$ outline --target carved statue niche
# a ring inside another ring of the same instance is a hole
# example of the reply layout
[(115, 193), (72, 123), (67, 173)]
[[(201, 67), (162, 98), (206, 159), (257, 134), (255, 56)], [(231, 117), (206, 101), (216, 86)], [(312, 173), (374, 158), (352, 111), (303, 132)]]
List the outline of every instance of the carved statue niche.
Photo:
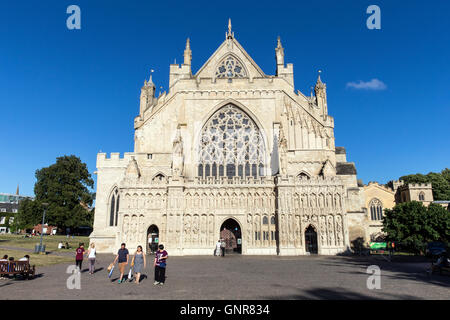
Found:
[(182, 140), (180, 127), (178, 127), (176, 136), (173, 142), (172, 155), (172, 175), (175, 177), (179, 177), (183, 175), (184, 160), (183, 153), (183, 140)]
[(326, 220), (325, 216), (320, 216), (320, 232), (321, 242), (322, 246), (326, 246)]
[(284, 131), (282, 125), (280, 125), (279, 130), (278, 149), (280, 161), (280, 171), (281, 175), (286, 175), (287, 173), (287, 140), (284, 134)]
[(184, 219), (184, 233), (185, 241), (186, 243), (190, 243), (190, 238), (191, 226), (191, 222), (190, 215), (186, 215)]
[(329, 215), (328, 218), (328, 237), (330, 247), (335, 245), (334, 230), (334, 221), (333, 216)]
[(248, 214), (247, 217), (247, 240), (251, 245), (253, 242), (252, 232), (252, 228), (253, 222), (252, 215)]
[(341, 218), (338, 214), (338, 216), (336, 216), (336, 235), (337, 243), (335, 243), (339, 246), (342, 246), (343, 244), (342, 226), (341, 223)]

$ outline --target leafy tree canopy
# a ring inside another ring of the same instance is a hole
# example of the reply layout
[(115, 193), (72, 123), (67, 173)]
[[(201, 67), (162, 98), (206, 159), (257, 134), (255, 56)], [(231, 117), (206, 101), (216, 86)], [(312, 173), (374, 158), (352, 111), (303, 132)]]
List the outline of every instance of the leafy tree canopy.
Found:
[(414, 201), (398, 204), (392, 209), (385, 209), (385, 215), (383, 219), (383, 232), (387, 233), (387, 239), (390, 241), (396, 241), (401, 243), (414, 252), (419, 252), (424, 249), (424, 245), (428, 242), (433, 241), (437, 241), (450, 242), (450, 213), (444, 208), (437, 204), (431, 204), (427, 208), (420, 202)]
[(413, 174), (400, 177), (399, 180), (403, 180), (406, 184), (415, 183), (432, 183), (433, 192), (433, 196), (434, 200), (450, 200), (450, 169), (447, 168), (438, 173), (431, 172), (426, 175), (420, 174)]
[(15, 230), (26, 229), (31, 228), (38, 224), (42, 222), (43, 207), (41, 205), (38, 201), (34, 201), (28, 198), (21, 201), (20, 200), (18, 212), (15, 215), (12, 229)]
[(85, 164), (75, 155), (58, 157), (56, 163), (36, 171), (35, 175), (37, 180), (34, 188), (35, 196), (35, 201), (27, 200), (22, 201), (17, 217), (19, 226), (26, 227), (31, 227), (41, 222), (43, 209), (42, 203), (47, 203), (48, 205), (46, 212), (46, 223), (56, 226), (64, 230), (68, 227), (73, 228), (81, 226), (92, 225), (93, 219), (93, 214), (85, 208), (92, 205), (93, 201), (93, 195), (88, 188), (93, 188), (94, 182)]

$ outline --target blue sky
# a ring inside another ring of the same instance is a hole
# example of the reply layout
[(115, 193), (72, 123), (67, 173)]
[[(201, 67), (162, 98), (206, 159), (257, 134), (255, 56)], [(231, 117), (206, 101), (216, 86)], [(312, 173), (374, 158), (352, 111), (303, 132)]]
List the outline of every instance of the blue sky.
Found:
[[(359, 177), (366, 183), (375, 180), (383, 183), (409, 173), (437, 171), (450, 166), (449, 130), (450, 106), (450, 20), (450, 1), (378, 1), (350, 0), (334, 1), (229, 1), (223, 2), (201, 1), (49, 1), (10, 1), (0, 4), (0, 107), (2, 135), (0, 158), (0, 192), (14, 193), (19, 183), (21, 194), (33, 195), (35, 170), (52, 164), (59, 155), (74, 154), (87, 163), (90, 172), (94, 173), (97, 152), (133, 152), (133, 119), (138, 114), (140, 88), (152, 68), (154, 83), (167, 89), (169, 66), (175, 59), (181, 64), (186, 38), (190, 37), (193, 54), (192, 67), (196, 72), (223, 41), (229, 16), (231, 18), (236, 38), (266, 74), (274, 74), (276, 37), (280, 34), (285, 51), (285, 62), (294, 64), (295, 87), (307, 95), (317, 79), (317, 70), (323, 70), (322, 78), (327, 84), (329, 114), (335, 118), (336, 146), (346, 146), (348, 161), (355, 162)], [(369, 30), (366, 26), (366, 9), (371, 3), (381, 7), (381, 30)], [(67, 6), (75, 4), (81, 8), (81, 30), (67, 30)], [(372, 84), (372, 89), (360, 88), (362, 82)], [(375, 90), (380, 82), (386, 87)]]

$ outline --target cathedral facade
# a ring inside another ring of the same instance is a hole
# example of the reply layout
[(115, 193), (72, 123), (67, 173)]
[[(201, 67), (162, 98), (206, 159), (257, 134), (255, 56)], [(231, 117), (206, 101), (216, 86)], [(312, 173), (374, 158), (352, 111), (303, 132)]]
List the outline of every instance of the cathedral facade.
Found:
[(156, 97), (152, 78), (145, 82), (141, 90), (139, 115), (134, 120), (135, 135), (134, 152), (97, 155), (97, 191), (94, 230), (90, 237), (99, 252), (115, 252), (124, 241), (130, 249), (142, 244), (146, 253), (156, 244), (163, 243), (171, 255), (212, 255), (214, 246), (224, 229), (230, 230), (234, 239), (232, 250), (244, 254), (276, 255), (335, 254), (348, 250), (352, 240), (358, 237), (366, 238), (367, 213), (364, 208), (364, 192), (357, 182), (355, 165), (347, 160), (344, 147), (335, 147), (334, 120), (328, 113), (326, 87), (319, 76), (315, 85), (314, 94), (307, 96), (295, 90), (293, 65), (284, 63), (284, 49), (279, 38), (275, 49), (276, 75), (266, 75), (237, 41), (229, 23), (224, 42), (194, 75), (191, 69), (192, 54), (188, 38), (184, 54), (184, 64), (170, 64), (169, 90)]

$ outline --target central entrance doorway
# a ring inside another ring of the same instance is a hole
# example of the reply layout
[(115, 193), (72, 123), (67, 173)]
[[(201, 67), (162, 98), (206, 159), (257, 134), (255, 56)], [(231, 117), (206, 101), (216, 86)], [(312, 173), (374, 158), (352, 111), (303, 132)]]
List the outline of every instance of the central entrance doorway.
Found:
[(242, 234), (240, 226), (236, 220), (229, 218), (223, 222), (220, 228), (220, 238), (225, 240), (226, 246), (225, 250), (226, 254), (234, 253), (241, 254), (242, 252)]
[(157, 226), (156, 225), (152, 225), (148, 228), (147, 235), (147, 251), (152, 254), (156, 252), (158, 247), (159, 241), (159, 230)]
[(305, 232), (305, 240), (306, 252), (308, 252), (311, 254), (317, 254), (318, 252), (317, 237), (317, 233), (313, 227), (314, 226), (309, 225)]

